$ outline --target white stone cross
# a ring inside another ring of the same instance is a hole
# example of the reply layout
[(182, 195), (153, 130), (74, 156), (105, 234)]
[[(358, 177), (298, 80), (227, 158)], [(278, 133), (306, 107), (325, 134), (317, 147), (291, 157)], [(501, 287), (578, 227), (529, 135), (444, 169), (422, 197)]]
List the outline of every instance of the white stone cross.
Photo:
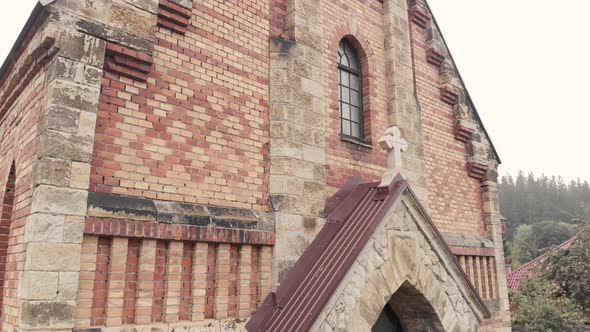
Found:
[(408, 147), (407, 141), (401, 137), (401, 132), (397, 126), (392, 126), (386, 130), (383, 136), (379, 139), (378, 143), (381, 149), (387, 151), (387, 168), (381, 182), (380, 186), (388, 186), (396, 175), (402, 170), (402, 159), (401, 152), (405, 151)]

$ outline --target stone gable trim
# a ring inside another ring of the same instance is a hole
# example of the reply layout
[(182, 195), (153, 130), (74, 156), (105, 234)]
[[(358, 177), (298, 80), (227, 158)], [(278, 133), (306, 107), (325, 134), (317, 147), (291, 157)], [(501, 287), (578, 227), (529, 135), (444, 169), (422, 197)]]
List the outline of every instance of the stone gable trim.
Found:
[(275, 233), (270, 231), (265, 231), (238, 229), (223, 228), (214, 226), (212, 227), (204, 227), (191, 225), (171, 224), (165, 224), (141, 221), (88, 217), (86, 217), (84, 233), (90, 235), (139, 238), (148, 239), (203, 242), (260, 245), (268, 245), (273, 246), (275, 243)]
[(183, 35), (187, 32), (192, 16), (192, 1), (184, 1), (164, 0), (160, 0), (158, 11), (158, 15), (157, 22), (158, 26), (163, 27), (179, 34)]
[(114, 73), (142, 82), (146, 82), (149, 74), (152, 69), (153, 59), (150, 55), (122, 46), (112, 43), (107, 43), (105, 58), (105, 70)]
[[(439, 77), (440, 83), (440, 97), (442, 101), (452, 106), (461, 106), (467, 109), (466, 113), (460, 118), (456, 115), (455, 121), (469, 122), (470, 126), (465, 126), (457, 125), (455, 137), (458, 141), (465, 142), (475, 138), (472, 136), (477, 136), (477, 141), (487, 140), (491, 152), (489, 158), (488, 167), (490, 171), (495, 170), (501, 161), (490, 137), (482, 122), (476, 109), (470, 97), (464, 82), (459, 72), (445, 40), (426, 0), (409, 0), (408, 4), (409, 15), (413, 23), (423, 29), (427, 30), (427, 36), (425, 43), (427, 62), (435, 66), (439, 67), (440, 73)], [(473, 133), (468, 133), (470, 129)], [(464, 132), (463, 129), (469, 129)]]
[(450, 246), (451, 251), (456, 255), (461, 256), (475, 256), (490, 257), (494, 257), (495, 255), (495, 248), (488, 248), (468, 247), (454, 246)]
[(237, 229), (243, 229), (274, 230), (271, 217), (267, 213), (243, 209), (165, 201), (123, 196), (114, 194), (95, 193), (91, 192), (88, 197), (88, 216), (97, 218), (120, 219), (167, 224), (186, 224), (194, 226), (219, 227)]

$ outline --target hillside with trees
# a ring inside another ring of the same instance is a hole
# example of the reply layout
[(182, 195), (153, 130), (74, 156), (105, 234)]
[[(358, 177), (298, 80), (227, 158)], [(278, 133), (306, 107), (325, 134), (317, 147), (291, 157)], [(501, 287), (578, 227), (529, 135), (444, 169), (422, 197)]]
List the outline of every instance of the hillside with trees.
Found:
[(507, 219), (506, 250), (513, 262), (513, 267), (517, 267), (545, 253), (548, 249), (565, 241), (573, 236), (575, 232), (575, 226), (584, 216), (590, 205), (590, 185), (587, 180), (578, 179), (566, 183), (563, 178), (554, 176), (548, 177), (544, 175), (537, 177), (531, 173), (525, 176), (522, 170), (515, 178), (510, 175), (502, 176), (498, 187), (500, 196), (500, 206), (503, 216)]

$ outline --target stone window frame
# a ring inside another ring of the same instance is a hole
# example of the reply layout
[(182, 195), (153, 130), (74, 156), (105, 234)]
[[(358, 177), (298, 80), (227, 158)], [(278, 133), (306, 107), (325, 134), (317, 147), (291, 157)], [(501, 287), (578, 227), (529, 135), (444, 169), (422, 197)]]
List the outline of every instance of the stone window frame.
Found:
[[(363, 71), (363, 64), (359, 52), (353, 43), (347, 38), (342, 38), (338, 45), (337, 57), (338, 81), (338, 102), (339, 116), (340, 136), (342, 140), (363, 144), (365, 143), (365, 117), (363, 103), (364, 96)], [(348, 106), (348, 117), (343, 117), (343, 105)], [(343, 89), (346, 89), (348, 93), (348, 101), (343, 100)], [(355, 122), (352, 111), (353, 107), (357, 109), (358, 114)], [(347, 75), (347, 79), (348, 83), (344, 84), (342, 79), (343, 74)], [(354, 92), (357, 96), (356, 104), (352, 102)], [(353, 76), (356, 82), (356, 87), (353, 87), (352, 80)], [(343, 64), (343, 59), (347, 59), (348, 65)], [(345, 132), (345, 127), (349, 125), (348, 132)]]

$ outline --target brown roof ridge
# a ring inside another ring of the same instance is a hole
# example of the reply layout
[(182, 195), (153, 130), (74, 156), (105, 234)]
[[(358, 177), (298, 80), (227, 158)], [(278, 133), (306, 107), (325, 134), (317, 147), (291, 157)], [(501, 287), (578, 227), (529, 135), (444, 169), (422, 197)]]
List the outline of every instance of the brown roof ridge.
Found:
[(518, 268), (514, 270), (507, 275), (508, 288), (511, 290), (515, 290), (519, 288), (521, 280), (524, 278), (530, 277), (533, 271), (529, 271), (544, 262), (543, 261), (548, 258), (546, 257), (557, 250), (569, 248), (577, 238), (577, 236), (573, 236), (573, 237), (554, 247), (542, 255), (524, 264)]
[(375, 230), (393, 205), (401, 200), (404, 192), (408, 193), (415, 202), (444, 248), (445, 254), (449, 255), (463, 278), (463, 284), (468, 286), (470, 295), (463, 295), (475, 300), (484, 317), (489, 318), (491, 314), (483, 301), (479, 296), (458, 264), (449, 248), (404, 178), (399, 174), (388, 187), (378, 187), (380, 183), (359, 183), (358, 179), (352, 180), (331, 198), (326, 206), (327, 221), (325, 225), (275, 291), (269, 294), (246, 325), (247, 331), (282, 331), (286, 325), (292, 332), (309, 330), (337, 288)]

